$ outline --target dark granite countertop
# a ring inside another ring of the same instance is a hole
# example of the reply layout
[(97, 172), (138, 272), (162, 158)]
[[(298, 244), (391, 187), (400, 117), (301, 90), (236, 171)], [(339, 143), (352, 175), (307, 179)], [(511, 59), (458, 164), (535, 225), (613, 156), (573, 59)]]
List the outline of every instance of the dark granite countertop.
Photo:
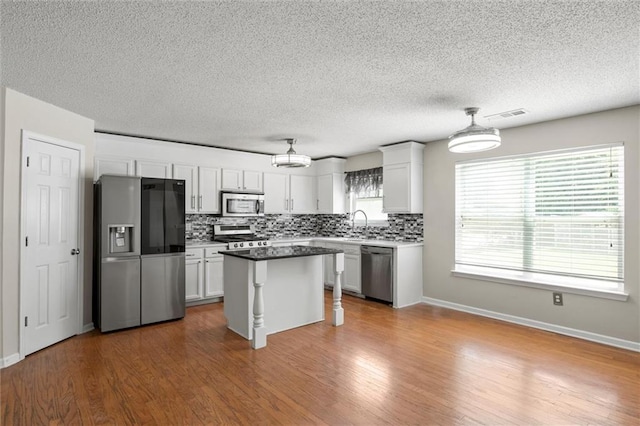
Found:
[(265, 247), (246, 250), (226, 251), (219, 251), (220, 254), (241, 258), (253, 261), (271, 260), (278, 259), (311, 256), (332, 254), (339, 253), (343, 253), (343, 250), (309, 246), (295, 246), (275, 247)]

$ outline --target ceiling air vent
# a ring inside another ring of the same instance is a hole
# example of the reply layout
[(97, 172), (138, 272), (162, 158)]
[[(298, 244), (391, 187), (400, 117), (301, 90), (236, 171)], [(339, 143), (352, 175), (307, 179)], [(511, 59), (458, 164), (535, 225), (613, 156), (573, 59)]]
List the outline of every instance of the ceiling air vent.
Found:
[(528, 113), (528, 111), (522, 108), (512, 110), (495, 114), (489, 115), (484, 117), (485, 119), (490, 120), (504, 119), (524, 115)]

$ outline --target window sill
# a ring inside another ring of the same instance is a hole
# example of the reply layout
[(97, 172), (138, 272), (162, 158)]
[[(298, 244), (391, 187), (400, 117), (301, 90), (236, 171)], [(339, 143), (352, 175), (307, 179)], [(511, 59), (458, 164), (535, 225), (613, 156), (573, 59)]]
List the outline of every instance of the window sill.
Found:
[(605, 281), (594, 280), (579, 278), (535, 273), (518, 271), (505, 271), (492, 268), (457, 265), (451, 272), (453, 276), (475, 279), (500, 283), (541, 289), (560, 292), (621, 301), (627, 301), (629, 295), (625, 292), (614, 289), (601, 289), (593, 288), (598, 284), (602, 285)]

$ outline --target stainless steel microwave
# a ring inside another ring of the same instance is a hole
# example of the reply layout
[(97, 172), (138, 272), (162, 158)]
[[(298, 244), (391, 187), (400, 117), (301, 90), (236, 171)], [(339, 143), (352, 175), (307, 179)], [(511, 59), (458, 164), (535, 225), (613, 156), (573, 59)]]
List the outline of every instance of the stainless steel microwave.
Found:
[(264, 216), (264, 194), (260, 193), (249, 193), (227, 192), (222, 192), (221, 208), (222, 216), (229, 216), (233, 217), (244, 216)]

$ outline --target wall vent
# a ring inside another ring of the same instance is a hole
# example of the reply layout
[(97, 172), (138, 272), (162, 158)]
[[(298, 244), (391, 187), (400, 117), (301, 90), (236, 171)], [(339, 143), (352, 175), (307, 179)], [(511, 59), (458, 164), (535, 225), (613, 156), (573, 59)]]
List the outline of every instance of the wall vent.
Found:
[(493, 120), (509, 118), (523, 115), (528, 114), (528, 111), (523, 108), (519, 108), (519, 109), (512, 110), (495, 114), (484, 116), (485, 119), (489, 120)]

